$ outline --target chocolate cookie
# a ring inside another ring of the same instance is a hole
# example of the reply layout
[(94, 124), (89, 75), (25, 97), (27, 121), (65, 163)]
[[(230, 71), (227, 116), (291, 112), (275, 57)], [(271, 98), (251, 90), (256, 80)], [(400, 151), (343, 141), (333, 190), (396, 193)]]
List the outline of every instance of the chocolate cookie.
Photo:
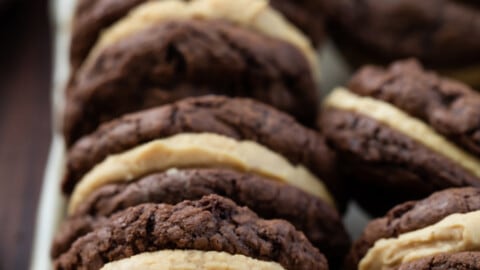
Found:
[(176, 205), (160, 204), (145, 204), (128, 209), (115, 215), (98, 225), (94, 231), (77, 239), (70, 249), (57, 258), (54, 263), (54, 269), (100, 269), (106, 264), (122, 260), (126, 258), (134, 259), (144, 253), (160, 252), (164, 250), (178, 251), (185, 250), (222, 252), (227, 259), (231, 257), (227, 254), (240, 255), (253, 259), (281, 265), (285, 269), (328, 269), (327, 263), (323, 255), (309, 243), (303, 234), (297, 231), (287, 222), (280, 220), (264, 220), (259, 218), (252, 212), (246, 208), (241, 208), (229, 200), (215, 195), (210, 195), (198, 201), (185, 201)]
[(93, 131), (101, 123), (131, 112), (173, 102), (182, 98), (210, 94), (251, 97), (272, 105), (293, 115), (304, 123), (312, 123), (316, 111), (318, 98), (315, 81), (308, 61), (299, 50), (286, 42), (257, 34), (250, 30), (238, 27), (226, 21), (218, 20), (211, 21), (189, 20), (162, 23), (141, 31), (106, 48), (92, 62), (78, 70), (69, 86), (64, 117), (64, 131), (68, 144), (72, 144), (80, 137)]
[(397, 270), (445, 270), (449, 269), (464, 270), (476, 270), (480, 269), (480, 252), (459, 252), (461, 253), (447, 254), (443, 254), (432, 256), (411, 262), (402, 264)]
[(337, 152), (347, 185), (352, 194), (367, 210), (376, 215), (382, 215), (388, 208), (407, 200), (418, 199), (428, 195), (435, 191), (450, 187), (471, 186), (480, 186), (479, 136), (480, 120), (480, 96), (465, 85), (446, 79), (425, 71), (414, 60), (394, 64), (387, 70), (374, 67), (365, 67), (354, 76), (349, 85), (349, 91), (340, 89), (335, 91), (326, 101), (320, 124), (329, 143)]
[[(127, 15), (130, 10), (148, 1), (146, 0), (123, 0), (119, 1), (105, 0), (80, 0), (78, 2), (73, 23), (72, 40), (70, 52), (71, 64), (74, 69), (77, 69), (83, 62), (99, 37), (102, 31), (114, 23)], [(314, 43), (319, 44), (322, 40), (324, 36), (323, 17), (324, 6), (322, 1), (302, 0), (304, 1), (278, 0), (273, 0), (271, 3), (273, 7), (277, 9), (281, 12), (291, 21), (308, 35)]]
[(326, 255), (331, 265), (339, 265), (349, 246), (349, 238), (335, 209), (316, 197), (291, 186), (268, 180), (251, 174), (239, 173), (231, 170), (221, 169), (185, 169), (153, 174), (131, 183), (117, 183), (101, 187), (85, 200), (81, 204), (73, 216), (66, 221), (59, 232), (52, 249), (52, 253), (55, 257), (67, 250), (75, 239), (93, 230), (95, 219), (110, 215), (121, 210), (144, 203), (162, 203), (175, 204), (185, 200), (199, 200), (203, 195), (216, 194), (232, 199), (237, 205), (248, 207), (262, 218), (273, 219), (284, 219), (292, 223), (296, 228), (304, 233), (310, 241)]
[(63, 183), (63, 189), (66, 193), (70, 194), (78, 181), (97, 164), (103, 161), (110, 155), (121, 153), (138, 146), (159, 139), (186, 133), (212, 133), (221, 135), (241, 141), (245, 140), (254, 141), (283, 156), (292, 164), (302, 164), (325, 182), (329, 189), (337, 198), (337, 204), (341, 209), (343, 204), (341, 183), (337, 179), (335, 171), (335, 159), (333, 154), (325, 144), (325, 140), (320, 134), (302, 126), (289, 116), (261, 103), (247, 99), (206, 96), (208, 97), (191, 98), (168, 105), (126, 116), (103, 125), (95, 132), (81, 139), (70, 149), (67, 159), (67, 173)]
[[(469, 240), (472, 226), (475, 227), (476, 222), (480, 219), (480, 188), (456, 188), (438, 192), (423, 200), (406, 202), (390, 210), (385, 217), (376, 219), (369, 223), (362, 235), (354, 244), (346, 261), (346, 269), (367, 269), (376, 270), (381, 265), (386, 268), (391, 269), (479, 269), (478, 259), (480, 254), (475, 240), (463, 246), (458, 244)], [(392, 252), (390, 263), (373, 264), (368, 262), (390, 258), (381, 252)], [(385, 243), (391, 246), (382, 251), (378, 251)]]
[(350, 56), (353, 51), (361, 51), (363, 55), (368, 55), (363, 63), (371, 63), (375, 59), (385, 62), (406, 57), (416, 57), (426, 64), (437, 68), (441, 67), (450, 69), (464, 69), (470, 73), (469, 77), (479, 83), (480, 68), (478, 64), (480, 60), (480, 7), (476, 1), (436, 0), (421, 1), (407, 0), (384, 1), (380, 0), (354, 1), (350, 0), (342, 0), (338, 1), (329, 1), (329, 17), (331, 32), (337, 42)]

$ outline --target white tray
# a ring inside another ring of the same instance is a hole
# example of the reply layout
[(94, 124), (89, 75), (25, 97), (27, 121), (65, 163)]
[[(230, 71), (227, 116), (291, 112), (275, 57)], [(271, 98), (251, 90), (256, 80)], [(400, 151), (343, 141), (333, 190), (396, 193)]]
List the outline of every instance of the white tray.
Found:
[[(65, 215), (66, 202), (60, 191), (60, 183), (65, 169), (65, 145), (60, 130), (60, 117), (64, 102), (64, 91), (69, 75), (68, 52), (69, 48), (71, 21), (76, 0), (52, 0), (50, 8), (52, 21), (54, 51), (53, 55), (54, 70), (53, 74), (52, 103), (53, 136), (50, 148), (48, 162), (44, 173), (43, 184), (38, 207), (30, 270), (47, 270), (52, 269), (50, 258), (50, 247), (54, 235)], [(351, 73), (346, 64), (331, 44), (327, 44), (320, 54), (322, 77), (321, 89), (331, 89), (338, 85), (342, 85)], [(355, 205), (351, 204), (344, 219), (348, 230), (354, 239), (358, 236), (368, 220), (367, 216)]]

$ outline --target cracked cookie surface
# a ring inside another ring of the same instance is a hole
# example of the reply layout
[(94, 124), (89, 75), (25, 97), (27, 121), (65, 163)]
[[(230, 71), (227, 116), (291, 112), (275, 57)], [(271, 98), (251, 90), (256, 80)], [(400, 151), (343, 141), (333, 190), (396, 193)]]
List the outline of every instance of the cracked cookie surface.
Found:
[(291, 224), (282, 220), (264, 220), (259, 218), (252, 212), (246, 208), (239, 207), (230, 200), (214, 195), (209, 195), (197, 201), (185, 201), (176, 205), (160, 204), (145, 204), (131, 208), (114, 215), (106, 220), (94, 231), (78, 239), (67, 252), (63, 253), (54, 263), (56, 269), (71, 269), (75, 268), (90, 269), (100, 269), (105, 263), (121, 259), (145, 252), (167, 249), (190, 249), (206, 251), (223, 251), (232, 254), (240, 254), (261, 260), (277, 262), (287, 269), (328, 269), (327, 263), (323, 255), (309, 243), (303, 234), (295, 230)]

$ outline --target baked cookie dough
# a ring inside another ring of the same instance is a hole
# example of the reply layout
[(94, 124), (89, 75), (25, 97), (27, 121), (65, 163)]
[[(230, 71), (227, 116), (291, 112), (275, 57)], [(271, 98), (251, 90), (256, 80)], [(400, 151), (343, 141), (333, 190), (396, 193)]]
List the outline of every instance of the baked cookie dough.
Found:
[(160, 256), (167, 261), (171, 254), (183, 251), (202, 252), (200, 257), (212, 256), (213, 251), (217, 258), (216, 262), (220, 264), (230, 259), (235, 265), (239, 258), (231, 255), (240, 255), (241, 260), (248, 260), (250, 264), (259, 261), (266, 262), (258, 266), (264, 269), (328, 269), (328, 265), (324, 256), (310, 244), (303, 234), (297, 231), (288, 222), (281, 220), (262, 220), (247, 208), (240, 207), (228, 199), (211, 194), (197, 201), (185, 201), (176, 205), (162, 204), (143, 204), (118, 213), (105, 220), (93, 231), (77, 239), (70, 248), (54, 261), (54, 269), (111, 269), (115, 266), (125, 267), (131, 263), (138, 264), (152, 256)]

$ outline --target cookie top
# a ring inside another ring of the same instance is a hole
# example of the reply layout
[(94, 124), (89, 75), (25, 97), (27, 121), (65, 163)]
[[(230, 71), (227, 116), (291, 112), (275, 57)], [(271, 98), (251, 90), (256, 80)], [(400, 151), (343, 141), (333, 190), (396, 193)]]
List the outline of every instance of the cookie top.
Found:
[(192, 98), (154, 109), (126, 116), (101, 126), (97, 131), (85, 137), (73, 146), (69, 152), (67, 166), (68, 170), (63, 185), (65, 192), (70, 193), (75, 185), (86, 172), (112, 154), (120, 153), (144, 143), (182, 133), (201, 133), (205, 132), (217, 134), (238, 140), (248, 140), (256, 142), (281, 155), (293, 164), (301, 164), (309, 169), (323, 180), (334, 195), (340, 194), (340, 184), (337, 180), (333, 169), (335, 160), (333, 154), (327, 147), (323, 137), (319, 134), (296, 123), (294, 119), (263, 104), (247, 99), (206, 96), (208, 97)]
[(372, 97), (390, 103), (411, 115), (422, 120), (427, 123), (439, 133), (448, 138), (475, 155), (480, 156), (480, 95), (468, 86), (461, 83), (440, 77), (433, 72), (425, 71), (416, 60), (407, 60), (394, 63), (386, 69), (373, 66), (365, 66), (353, 76), (348, 86), (351, 91), (359, 95)]
[[(147, 2), (146, 0), (123, 0), (119, 1), (105, 0), (80, 0), (78, 2), (73, 23), (72, 38), (70, 53), (71, 62), (73, 69), (77, 69), (83, 62), (101, 34), (102, 31), (127, 15), (134, 8)], [(270, 4), (281, 12), (291, 21), (309, 35), (314, 42), (320, 42), (324, 35), (323, 20), (320, 15), (325, 8), (322, 1), (312, 1), (308, 0), (302, 1), (275, 0)]]
[[(347, 269), (357, 269), (358, 265), (375, 244), (382, 239), (395, 239), (404, 234), (414, 232), (436, 224), (447, 218), (451, 217), (455, 214), (465, 214), (475, 212), (480, 210), (480, 188), (467, 188), (449, 189), (435, 193), (423, 200), (407, 202), (397, 206), (388, 212), (386, 216), (372, 221), (366, 227), (362, 235), (354, 244), (346, 261)], [(452, 240), (453, 243), (458, 240)]]
[(291, 186), (268, 180), (252, 174), (238, 172), (225, 169), (174, 169), (166, 172), (152, 174), (130, 183), (117, 183), (101, 187), (81, 203), (73, 217), (69, 218), (60, 231), (53, 245), (52, 254), (54, 258), (67, 249), (76, 238), (91, 231), (95, 222), (91, 217), (99, 217), (108, 216), (123, 209), (145, 203), (162, 203), (175, 204), (185, 200), (196, 200), (205, 195), (218, 194), (229, 198), (239, 205), (248, 207), (262, 218), (284, 219), (292, 223), (296, 228), (304, 233), (310, 241), (324, 253), (329, 259), (339, 262), (349, 246), (349, 238), (336, 211), (326, 203), (309, 194)]
[(82, 136), (91, 132), (101, 123), (131, 112), (173, 102), (186, 97), (213, 94), (252, 97), (292, 114), (304, 123), (311, 123), (316, 113), (318, 97), (314, 73), (309, 62), (298, 49), (287, 42), (259, 34), (249, 29), (238, 27), (232, 23), (224, 20), (193, 20), (187, 20), (163, 22), (137, 32), (97, 52), (96, 56), (74, 74), (68, 87), (63, 129), (69, 146)]
[(122, 259), (146, 252), (153, 252), (167, 249), (178, 250), (218, 251), (242, 255), (264, 261), (277, 262), (286, 269), (328, 269), (327, 262), (321, 253), (309, 243), (303, 234), (297, 231), (287, 222), (280, 220), (264, 220), (259, 218), (252, 212), (246, 208), (239, 207), (230, 200), (214, 195), (204, 197), (198, 201), (186, 201), (175, 205), (159, 204), (145, 204), (130, 208), (113, 216), (105, 221), (94, 231), (78, 239), (67, 252), (63, 253), (54, 263), (56, 269), (69, 269), (83, 267), (87, 269), (99, 269), (106, 263)]
[(423, 1), (407, 0), (386, 1), (380, 0), (354, 1), (347, 0), (329, 1), (331, 14), (330, 19), (333, 23), (332, 33), (337, 33), (341, 36), (345, 36), (350, 43), (353, 41), (373, 54), (390, 60), (405, 57), (416, 57), (431, 64), (450, 66), (457, 64), (477, 63), (480, 59), (480, 9), (478, 4), (472, 4), (476, 1), (434, 0)]

